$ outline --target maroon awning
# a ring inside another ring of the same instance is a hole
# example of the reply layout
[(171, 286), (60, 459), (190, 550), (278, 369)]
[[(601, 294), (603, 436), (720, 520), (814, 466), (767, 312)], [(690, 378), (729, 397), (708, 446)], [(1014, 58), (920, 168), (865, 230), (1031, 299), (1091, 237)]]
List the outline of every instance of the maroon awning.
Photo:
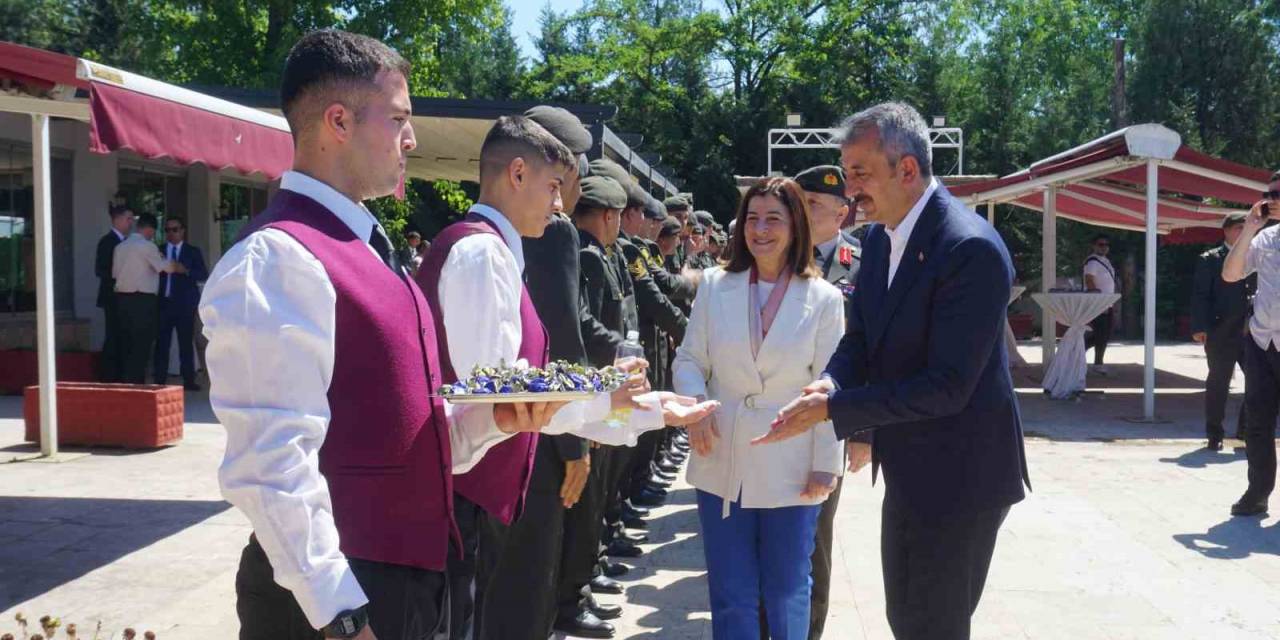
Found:
[(169, 158), (180, 164), (202, 163), (216, 170), (232, 168), (244, 174), (260, 173), (271, 179), (278, 178), (292, 163), (293, 143), (284, 118), (82, 59), (0, 41), (0, 76), (24, 87), (35, 97), (43, 97), (58, 86), (89, 90), (90, 150), (105, 154), (125, 148), (149, 158)]

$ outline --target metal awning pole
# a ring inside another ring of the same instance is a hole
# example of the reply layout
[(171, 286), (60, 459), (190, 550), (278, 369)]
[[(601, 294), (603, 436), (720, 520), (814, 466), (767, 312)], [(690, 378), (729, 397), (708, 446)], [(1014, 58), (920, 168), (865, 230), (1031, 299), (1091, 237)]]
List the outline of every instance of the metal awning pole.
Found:
[(32, 154), (34, 173), (34, 206), (37, 300), (37, 338), (40, 408), (41, 454), (46, 457), (56, 456), (58, 450), (57, 437), (55, 341), (55, 325), (53, 280), (51, 195), (50, 178), (49, 116), (44, 114), (32, 114)]
[[(1042, 292), (1047, 293), (1056, 286), (1056, 199), (1057, 187), (1050, 185), (1043, 194), (1042, 233)], [(1042, 311), (1042, 365), (1046, 370), (1054, 355), (1056, 343), (1056, 322), (1049, 310), (1045, 307)]]
[(1154, 420), (1155, 412), (1154, 404), (1156, 304), (1156, 285), (1158, 193), (1158, 163), (1154, 160), (1148, 160), (1146, 164), (1147, 171), (1146, 198), (1145, 274), (1144, 283), (1144, 419), (1148, 421)]
[(995, 202), (993, 201), (987, 203), (987, 219), (990, 224), (994, 226), (995, 222)]

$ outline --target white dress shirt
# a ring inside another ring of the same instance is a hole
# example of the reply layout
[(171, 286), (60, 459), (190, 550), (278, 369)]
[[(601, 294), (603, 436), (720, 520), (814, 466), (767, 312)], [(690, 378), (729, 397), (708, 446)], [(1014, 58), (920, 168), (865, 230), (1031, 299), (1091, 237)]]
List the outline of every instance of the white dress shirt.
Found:
[(1249, 331), (1256, 344), (1263, 350), (1267, 350), (1274, 344), (1280, 349), (1280, 227), (1272, 226), (1259, 231), (1252, 240), (1246, 258), (1245, 275), (1257, 273), (1257, 286), (1253, 304), (1253, 311), (1249, 323)]
[(1092, 276), (1094, 285), (1101, 294), (1112, 294), (1116, 292), (1115, 270), (1107, 257), (1094, 254), (1088, 257), (1083, 267), (1083, 275)]
[(891, 248), (887, 287), (891, 287), (912, 232), (929, 200), (937, 188), (936, 178), (931, 178), (929, 185), (921, 196), (909, 211), (906, 217), (894, 228), (884, 227), (891, 243)]
[(155, 244), (140, 234), (134, 233), (117, 245), (114, 251), (112, 268), (115, 281), (115, 292), (120, 293), (134, 293), (157, 294), (159, 287), (159, 274), (167, 269), (169, 264)]
[[(466, 236), (454, 244), (443, 264), (437, 292), (444, 324), (450, 339), (447, 348), (455, 373), (460, 377), (468, 376), (475, 366), (517, 365), (522, 336), (520, 312), (524, 263), (521, 239), (515, 228), (503, 214), (488, 206), (478, 203), (470, 211), (496, 224), (501, 237), (485, 233)], [(575, 401), (561, 408), (541, 432), (547, 435), (570, 433), (605, 444), (618, 445), (634, 444), (636, 432), (663, 427), (661, 413), (653, 403), (644, 410), (634, 410), (626, 425), (606, 421), (612, 408), (609, 394), (601, 394), (589, 401)]]
[[(274, 229), (259, 230), (231, 248), (215, 267), (204, 290), (199, 310), (208, 343), (206, 361), (211, 381), (209, 401), (227, 432), (227, 447), (219, 475), (223, 496), (247, 515), (273, 569), (276, 582), (293, 593), (310, 623), (319, 629), (345, 610), (355, 609), (368, 601), (340, 549), (327, 484), (319, 469), (318, 451), (323, 444), (331, 414), (327, 396), (334, 368), (336, 292), (321, 262), (288, 234)], [(466, 472), (489, 447), (506, 437), (494, 425), (491, 408), (482, 405), (446, 406), (454, 473)], [(282, 177), (281, 188), (312, 198), (330, 210), (359, 237), (368, 238), (376, 221), (366, 209), (320, 181), (291, 171)]]

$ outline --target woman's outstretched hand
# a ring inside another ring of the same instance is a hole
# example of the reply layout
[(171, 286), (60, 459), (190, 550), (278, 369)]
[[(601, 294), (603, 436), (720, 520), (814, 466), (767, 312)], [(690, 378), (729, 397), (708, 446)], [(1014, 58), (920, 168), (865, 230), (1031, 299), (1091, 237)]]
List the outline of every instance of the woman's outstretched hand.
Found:
[(664, 424), (668, 426), (684, 426), (694, 424), (711, 416), (720, 406), (719, 401), (700, 401), (696, 398), (676, 394), (672, 392), (657, 392), (663, 415)]
[(688, 431), (690, 444), (696, 454), (704, 457), (710, 455), (715, 442), (721, 437), (715, 421), (715, 415), (711, 414), (699, 421), (688, 426)]

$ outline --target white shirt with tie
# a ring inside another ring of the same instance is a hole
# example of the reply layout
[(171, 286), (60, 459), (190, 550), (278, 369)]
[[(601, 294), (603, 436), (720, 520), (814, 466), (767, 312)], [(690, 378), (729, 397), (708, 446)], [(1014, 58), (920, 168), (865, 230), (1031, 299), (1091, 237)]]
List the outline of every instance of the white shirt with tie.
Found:
[[(179, 242), (178, 244), (166, 243), (166, 256), (169, 261), (176, 263), (178, 262), (184, 242)], [(163, 293), (164, 297), (170, 297), (172, 289), (173, 278), (171, 273), (170, 277), (166, 278), (165, 290)]]
[[(286, 232), (263, 228), (233, 246), (216, 265), (203, 292), (199, 310), (209, 344), (206, 350), (212, 408), (227, 432), (226, 452), (218, 474), (224, 497), (247, 515), (272, 566), (276, 582), (292, 592), (310, 623), (319, 629), (345, 610), (357, 609), (368, 601), (341, 551), (326, 482), (319, 469), (318, 452), (324, 441), (331, 414), (327, 396), (334, 369), (336, 292), (321, 262)], [(491, 407), (480, 405), (446, 406), (454, 474), (465, 472), (480, 460), (484, 452), (507, 437), (494, 424)], [(359, 237), (368, 239), (377, 222), (366, 208), (323, 183), (298, 172), (287, 172), (281, 180), (281, 188), (307, 196), (330, 210)]]
[(895, 228), (885, 227), (891, 246), (890, 259), (886, 288), (891, 287), (912, 232), (929, 200), (937, 189), (938, 184), (936, 178), (931, 178), (928, 186), (922, 195), (915, 203), (909, 211), (907, 215)]

